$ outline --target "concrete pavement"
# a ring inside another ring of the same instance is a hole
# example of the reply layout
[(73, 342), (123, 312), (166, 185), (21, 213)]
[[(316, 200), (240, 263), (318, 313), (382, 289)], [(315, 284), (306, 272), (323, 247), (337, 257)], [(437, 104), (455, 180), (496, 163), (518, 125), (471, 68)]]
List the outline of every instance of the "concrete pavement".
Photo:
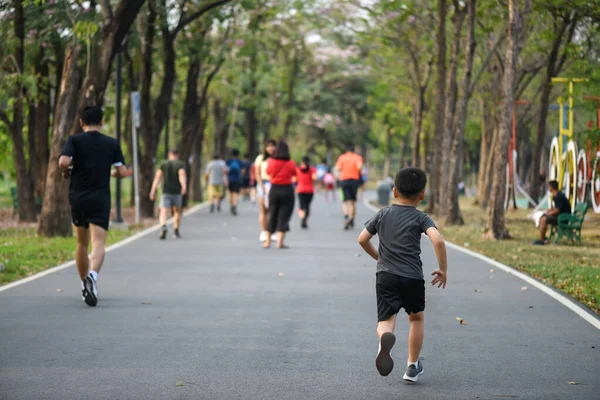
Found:
[[(259, 244), (256, 208), (245, 202), (240, 208), (240, 216), (211, 214), (205, 209), (183, 220), (182, 239), (159, 242), (155, 233), (109, 253), (99, 280), (99, 307), (89, 309), (81, 299), (75, 268), (69, 268), (0, 293), (0, 399), (441, 399), (600, 399), (600, 331), (543, 293), (511, 275), (491, 268), (485, 262), (449, 249), (449, 284), (445, 290), (427, 287), (426, 335), (423, 353), (425, 373), (418, 385), (407, 386), (401, 381), (406, 359), (407, 321), (400, 318), (394, 355), (397, 367), (388, 378), (379, 377), (374, 365), (376, 347), (375, 265), (355, 242), (359, 231), (344, 232), (339, 204), (327, 204), (317, 195), (309, 231), (301, 231), (295, 218), (287, 250), (263, 250)], [(426, 276), (435, 268), (435, 257), (426, 237), (422, 240)], [(373, 212), (360, 206), (358, 221), (364, 222)], [(463, 318), (468, 325), (459, 325), (457, 317)]]

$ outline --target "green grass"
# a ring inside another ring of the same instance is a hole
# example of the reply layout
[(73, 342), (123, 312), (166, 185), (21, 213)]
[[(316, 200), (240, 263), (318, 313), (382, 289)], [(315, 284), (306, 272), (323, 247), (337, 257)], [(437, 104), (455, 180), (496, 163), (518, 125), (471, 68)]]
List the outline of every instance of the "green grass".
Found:
[[(0, 285), (6, 284), (19, 279), (23, 278), (73, 259), (76, 245), (75, 237), (61, 238), (48, 238), (37, 236), (34, 228), (8, 228), (0, 230), (0, 263), (4, 264), (5, 268), (0, 274)], [(132, 234), (137, 230), (122, 231), (114, 229), (108, 232), (107, 244), (112, 244)]]
[(466, 224), (462, 226), (441, 226), (441, 230), (447, 240), (475, 251), (508, 265), (566, 293), (587, 306), (596, 313), (600, 315), (600, 253), (600, 217), (589, 210), (582, 231), (583, 246), (572, 245), (565, 241), (558, 245), (540, 246), (532, 246), (532, 242), (537, 239), (538, 233), (533, 222), (527, 218), (528, 210), (507, 211), (507, 225), (512, 240), (494, 241), (486, 240), (483, 236), (487, 218), (486, 212), (478, 207), (472, 205), (472, 200), (463, 199), (461, 207)]
[(0, 208), (12, 208), (13, 203), (12, 202), (12, 198), (10, 194), (10, 187), (13, 185), (12, 182), (7, 181), (0, 179)]

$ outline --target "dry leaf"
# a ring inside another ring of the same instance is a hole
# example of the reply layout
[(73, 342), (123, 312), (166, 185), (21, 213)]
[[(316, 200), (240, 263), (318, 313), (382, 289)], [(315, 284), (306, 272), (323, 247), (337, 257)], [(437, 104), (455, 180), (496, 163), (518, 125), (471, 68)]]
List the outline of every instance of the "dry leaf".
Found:
[(516, 260), (519, 258), (517, 255), (513, 255), (512, 257), (515, 261)]
[(474, 292), (478, 293), (482, 291), (480, 289), (476, 289), (475, 288)]
[(144, 302), (143, 300), (142, 304), (145, 305), (153, 304), (150, 302)]
[(578, 385), (578, 382), (572, 381), (568, 382), (569, 385)]
[(458, 317), (456, 317), (457, 321), (459, 321), (459, 324), (462, 325), (467, 325), (467, 324), (462, 318)]
[(285, 273), (281, 272), (277, 275), (281, 276), (285, 276)]
[(524, 291), (528, 289), (528, 287), (524, 286), (520, 288), (522, 289), (520, 290)]
[(63, 289), (56, 289), (56, 292), (63, 292)]

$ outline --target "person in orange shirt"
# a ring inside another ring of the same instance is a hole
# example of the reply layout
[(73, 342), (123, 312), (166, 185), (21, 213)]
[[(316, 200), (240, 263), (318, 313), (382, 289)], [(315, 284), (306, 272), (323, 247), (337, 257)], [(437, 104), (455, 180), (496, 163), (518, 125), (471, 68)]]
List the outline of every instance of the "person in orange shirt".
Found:
[(356, 215), (356, 206), (357, 194), (360, 183), (361, 171), (363, 167), (363, 158), (354, 152), (354, 145), (347, 146), (347, 152), (341, 155), (338, 159), (336, 164), (336, 168), (339, 172), (340, 184), (343, 194), (343, 209), (345, 221), (344, 229), (347, 230), (354, 227), (354, 219)]

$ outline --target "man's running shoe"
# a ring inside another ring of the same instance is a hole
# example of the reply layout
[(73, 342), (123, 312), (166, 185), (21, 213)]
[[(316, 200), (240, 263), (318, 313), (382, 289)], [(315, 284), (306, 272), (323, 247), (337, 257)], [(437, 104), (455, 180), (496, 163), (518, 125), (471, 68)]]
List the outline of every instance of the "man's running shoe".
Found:
[(168, 233), (166, 228), (164, 228), (163, 230), (162, 228), (161, 234), (159, 238), (161, 240), (165, 240), (167, 237), (167, 233)]
[(308, 229), (308, 227), (307, 223), (306, 218), (303, 218), (301, 221), (301, 228), (304, 229)]
[(354, 219), (352, 219), (354, 218), (350, 219), (350, 228), (354, 228), (355, 224), (354, 223)]
[(181, 236), (178, 230), (174, 230), (173, 234), (173, 238), (177, 239), (181, 239)]
[(383, 334), (380, 340), (379, 349), (376, 359), (376, 367), (381, 376), (387, 376), (393, 371), (394, 363), (391, 354), (392, 347), (394, 346), (396, 339), (393, 333), (388, 332)]
[(265, 242), (267, 240), (268, 234), (266, 231), (261, 231), (260, 236), (259, 234), (259, 239), (261, 242)]
[(233, 216), (237, 216), (237, 207), (231, 207), (231, 213)]
[(348, 230), (350, 229), (351, 221), (350, 219), (346, 219), (344, 226), (344, 230)]
[(96, 282), (90, 273), (83, 282), (84, 288), (82, 291), (82, 297), (87, 305), (93, 307), (97, 305), (98, 298), (97, 297), (98, 295)]
[(210, 207), (210, 213), (214, 213), (215, 209), (215, 205), (213, 204), (211, 204)]
[(416, 366), (412, 364), (408, 366), (403, 378), (406, 382), (412, 383), (416, 383), (421, 375), (422, 375), (424, 371), (422, 362), (419, 360)]

